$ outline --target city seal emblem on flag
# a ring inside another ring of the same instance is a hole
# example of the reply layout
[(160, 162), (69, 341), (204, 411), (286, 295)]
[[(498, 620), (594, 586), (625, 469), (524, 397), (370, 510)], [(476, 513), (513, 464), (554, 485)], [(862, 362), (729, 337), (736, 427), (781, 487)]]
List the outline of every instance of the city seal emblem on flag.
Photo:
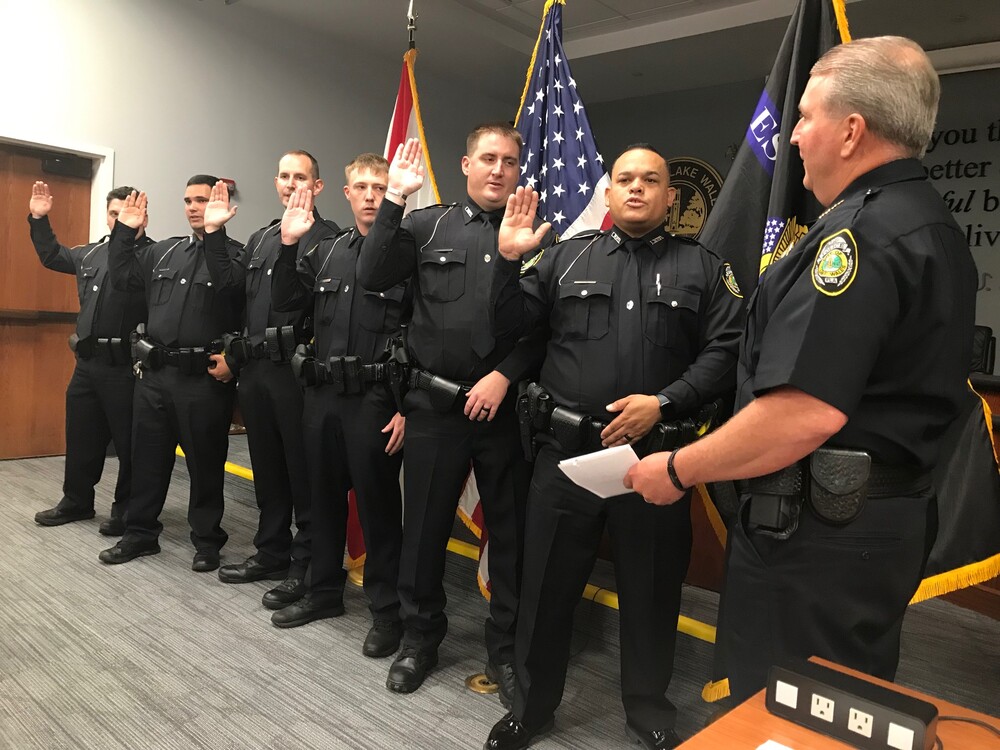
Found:
[(677, 192), (674, 202), (667, 214), (666, 229), (671, 233), (695, 239), (699, 236), (707, 218), (717, 199), (723, 182), (721, 175), (708, 163), (691, 157), (681, 157), (668, 160), (671, 185)]
[(829, 236), (821, 241), (812, 269), (812, 281), (818, 291), (829, 296), (836, 296), (844, 292), (850, 285), (857, 274), (858, 262), (858, 249), (850, 230), (844, 229)]

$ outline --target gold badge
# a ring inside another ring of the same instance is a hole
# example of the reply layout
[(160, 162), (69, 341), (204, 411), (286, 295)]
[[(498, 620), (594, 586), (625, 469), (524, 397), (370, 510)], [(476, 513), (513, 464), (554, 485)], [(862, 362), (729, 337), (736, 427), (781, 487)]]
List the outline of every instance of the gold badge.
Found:
[(858, 267), (858, 247), (849, 229), (843, 229), (829, 236), (821, 241), (812, 270), (812, 281), (818, 291), (829, 296), (836, 296), (844, 292), (850, 285), (856, 276)]
[(723, 271), (723, 281), (728, 290), (736, 297), (742, 299), (743, 296), (738, 284), (734, 273), (730, 264), (728, 262), (724, 264)]

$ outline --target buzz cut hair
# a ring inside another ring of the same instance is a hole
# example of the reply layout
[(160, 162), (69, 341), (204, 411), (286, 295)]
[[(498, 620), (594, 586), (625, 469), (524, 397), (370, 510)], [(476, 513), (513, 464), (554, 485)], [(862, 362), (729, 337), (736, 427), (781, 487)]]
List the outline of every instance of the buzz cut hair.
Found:
[(634, 150), (641, 150), (650, 152), (658, 156), (663, 160), (666, 167), (667, 174), (669, 179), (669, 163), (666, 157), (654, 146), (647, 142), (636, 142), (626, 146), (615, 158), (612, 162), (612, 169), (619, 159), (627, 153)]
[(217, 177), (207, 174), (196, 174), (187, 181), (187, 186), (198, 185), (206, 185), (210, 187), (214, 187), (218, 181)]
[(135, 188), (131, 186), (121, 186), (113, 189), (106, 195), (106, 205), (109, 206), (112, 200), (125, 200), (134, 192), (138, 193), (139, 191)]
[(389, 162), (382, 156), (378, 154), (369, 152), (365, 152), (358, 155), (349, 163), (345, 167), (345, 179), (348, 185), (350, 184), (352, 171), (357, 170), (359, 172), (366, 169), (378, 175), (388, 175)]
[(510, 139), (516, 144), (519, 153), (523, 146), (523, 140), (521, 134), (511, 124), (504, 122), (491, 122), (478, 125), (467, 135), (466, 156), (472, 156), (480, 140), (483, 136), (491, 134)]
[(307, 151), (300, 149), (296, 149), (284, 153), (281, 158), (288, 156), (301, 156), (307, 158), (310, 163), (311, 174), (314, 181), (320, 179), (320, 173), (318, 161), (312, 154)]

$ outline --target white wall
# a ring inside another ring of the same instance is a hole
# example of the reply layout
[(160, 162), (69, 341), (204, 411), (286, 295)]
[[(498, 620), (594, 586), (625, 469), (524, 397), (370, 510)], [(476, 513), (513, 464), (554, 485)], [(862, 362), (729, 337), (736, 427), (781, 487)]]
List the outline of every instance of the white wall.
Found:
[[(279, 156), (288, 149), (303, 148), (317, 156), (328, 188), (317, 203), (324, 215), (344, 225), (353, 222), (342, 192), (342, 166), (360, 151), (382, 151), (398, 84), (403, 48), (395, 47), (400, 34), (383, 50), (332, 47), (310, 29), (275, 27), (273, 20), (216, 0), (0, 0), (0, 71), (0, 135), (50, 143), (92, 144), (115, 150), (114, 183), (138, 185), (150, 194), (150, 235), (159, 238), (187, 232), (181, 199), (187, 178), (201, 171), (237, 180), (240, 211), (232, 223), (231, 235), (244, 241), (253, 230), (281, 214), (272, 182)], [(465, 193), (459, 166), (467, 130), (482, 120), (511, 118), (517, 102), (498, 102), (463, 89), (457, 100), (452, 82), (421, 77), (418, 62), (417, 75), (427, 135), (443, 199), (457, 199)]]

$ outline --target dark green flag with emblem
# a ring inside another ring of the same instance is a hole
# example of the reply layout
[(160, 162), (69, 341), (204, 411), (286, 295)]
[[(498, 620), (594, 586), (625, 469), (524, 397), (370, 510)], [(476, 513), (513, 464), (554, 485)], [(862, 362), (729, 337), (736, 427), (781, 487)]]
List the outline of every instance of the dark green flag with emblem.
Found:
[(760, 272), (774, 259), (782, 256), (805, 231), (805, 227), (816, 219), (822, 209), (803, 185), (803, 166), (796, 147), (788, 145), (798, 117), (798, 103), (809, 77), (811, 66), (831, 47), (849, 38), (844, 17), (839, 27), (833, 0), (800, 0), (794, 11), (763, 91), (752, 115), (733, 164), (699, 238), (701, 243), (732, 263), (739, 286), (747, 297), (753, 292)]

